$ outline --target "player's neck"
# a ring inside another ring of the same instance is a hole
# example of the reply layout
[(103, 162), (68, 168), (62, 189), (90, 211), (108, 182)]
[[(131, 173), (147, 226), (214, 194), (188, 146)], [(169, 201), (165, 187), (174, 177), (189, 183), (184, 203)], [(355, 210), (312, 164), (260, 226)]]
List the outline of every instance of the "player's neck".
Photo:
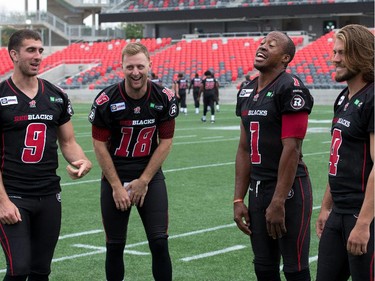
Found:
[(21, 91), (27, 96), (31, 99), (33, 99), (36, 95), (38, 91), (38, 81), (37, 76), (28, 76), (13, 74), (11, 78), (13, 82), (20, 91)]
[(348, 89), (348, 98), (349, 100), (365, 86), (368, 83), (363, 80), (361, 75), (358, 75), (347, 81)]
[(265, 88), (280, 75), (280, 73), (285, 71), (285, 69), (280, 70), (279, 68), (279, 70), (275, 70), (266, 72), (261, 72), (259, 73), (258, 84), (258, 92), (259, 92)]

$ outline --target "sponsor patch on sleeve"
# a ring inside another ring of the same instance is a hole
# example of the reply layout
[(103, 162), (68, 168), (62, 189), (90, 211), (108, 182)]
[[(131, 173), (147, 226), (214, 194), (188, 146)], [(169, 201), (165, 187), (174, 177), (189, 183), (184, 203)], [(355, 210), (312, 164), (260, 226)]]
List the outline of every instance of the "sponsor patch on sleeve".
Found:
[(95, 101), (97, 105), (102, 105), (109, 101), (109, 98), (105, 92), (103, 92)]

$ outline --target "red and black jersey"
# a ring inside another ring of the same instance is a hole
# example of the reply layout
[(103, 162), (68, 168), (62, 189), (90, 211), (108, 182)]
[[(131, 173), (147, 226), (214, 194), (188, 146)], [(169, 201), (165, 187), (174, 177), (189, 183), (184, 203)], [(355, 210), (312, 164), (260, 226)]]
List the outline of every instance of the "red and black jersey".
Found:
[[(257, 91), (258, 77), (254, 79), (238, 92), (237, 96), (236, 115), (241, 117), (242, 122), (246, 131), (249, 148), (252, 167), (251, 174), (251, 178), (255, 180), (275, 180), (277, 177), (280, 157), (283, 149), (281, 136), (282, 130), (282, 114), (302, 112), (304, 111), (310, 113), (313, 106), (313, 98), (308, 90), (304, 85), (299, 78), (283, 71), (279, 76), (272, 81), (268, 86), (259, 92)], [(306, 175), (305, 165), (301, 159), (297, 169), (296, 177)]]
[(214, 78), (212, 77), (208, 77), (202, 80), (203, 91), (204, 89), (204, 95), (212, 95), (216, 93), (217, 89), (217, 80)]
[[(157, 146), (158, 142), (159, 127), (161, 123), (170, 121), (177, 117), (179, 112), (176, 98), (174, 93), (169, 89), (161, 87), (154, 83), (149, 82), (146, 94), (140, 99), (136, 100), (129, 97), (125, 91), (124, 79), (122, 82), (110, 86), (100, 92), (95, 99), (89, 117), (89, 121), (96, 127), (103, 128), (110, 131), (110, 139), (101, 141), (109, 141), (109, 151), (120, 178), (127, 177), (134, 177), (135, 171), (139, 172), (144, 170)], [(174, 131), (174, 127), (170, 129)]]
[(47, 81), (42, 79), (38, 79), (38, 92), (35, 97), (31, 99), (18, 89), (13, 82), (11, 77), (0, 84), (0, 127), (1, 135), (0, 144), (1, 168), (5, 189), (8, 194), (15, 194), (25, 196), (40, 196), (52, 194), (60, 191), (60, 177), (56, 175), (56, 170), (58, 166), (57, 146), (57, 130), (59, 126), (69, 121), (73, 113), (70, 102), (66, 94), (59, 88)]
[(373, 165), (370, 155), (370, 142), (369, 137), (370, 133), (374, 133), (374, 83), (369, 83), (348, 101), (348, 88), (344, 89), (337, 98), (334, 104), (334, 114), (331, 131), (332, 139), (330, 152), (329, 169), (329, 182), (335, 210), (340, 213), (352, 214), (359, 211), (363, 203), (368, 177)]
[(188, 87), (188, 80), (187, 80), (183, 78), (179, 79), (176, 82), (177, 85), (179, 90), (179, 94), (185, 94)]
[(202, 79), (198, 77), (199, 78), (193, 78), (190, 83), (189, 89), (193, 88), (193, 91), (199, 91), (200, 88), (202, 84)]

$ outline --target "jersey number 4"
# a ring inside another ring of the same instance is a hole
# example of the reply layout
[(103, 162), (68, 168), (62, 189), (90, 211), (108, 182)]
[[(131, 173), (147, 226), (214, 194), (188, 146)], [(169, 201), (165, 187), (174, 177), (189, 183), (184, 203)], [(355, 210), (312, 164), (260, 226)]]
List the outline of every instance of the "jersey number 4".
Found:
[(332, 136), (332, 140), (330, 152), (329, 169), (329, 174), (335, 176), (337, 173), (337, 167), (339, 160), (340, 157), (338, 152), (340, 147), (342, 143), (342, 139), (341, 130), (335, 129), (334, 128)]
[(32, 123), (27, 126), (25, 139), (24, 142), (25, 147), (22, 152), (22, 161), (25, 163), (38, 163), (43, 157), (44, 152), (45, 148), (46, 138), (46, 134), (47, 128), (45, 124), (41, 123)]
[(133, 128), (123, 127), (121, 131), (122, 133), (122, 137), (120, 145), (116, 150), (115, 153), (116, 156), (125, 157), (140, 157), (149, 155), (151, 150), (152, 140), (156, 127), (155, 126), (151, 127), (148, 127), (141, 130), (136, 138), (136, 141), (131, 152), (130, 144), (133, 134)]

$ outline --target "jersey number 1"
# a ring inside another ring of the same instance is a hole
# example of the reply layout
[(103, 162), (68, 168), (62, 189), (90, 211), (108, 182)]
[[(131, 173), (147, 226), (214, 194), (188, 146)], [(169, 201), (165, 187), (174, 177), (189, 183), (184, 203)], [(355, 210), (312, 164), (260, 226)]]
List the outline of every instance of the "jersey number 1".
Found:
[(260, 127), (259, 122), (252, 122), (250, 123), (251, 143), (251, 163), (254, 164), (260, 164), (261, 162), (261, 155), (259, 152), (259, 133)]

